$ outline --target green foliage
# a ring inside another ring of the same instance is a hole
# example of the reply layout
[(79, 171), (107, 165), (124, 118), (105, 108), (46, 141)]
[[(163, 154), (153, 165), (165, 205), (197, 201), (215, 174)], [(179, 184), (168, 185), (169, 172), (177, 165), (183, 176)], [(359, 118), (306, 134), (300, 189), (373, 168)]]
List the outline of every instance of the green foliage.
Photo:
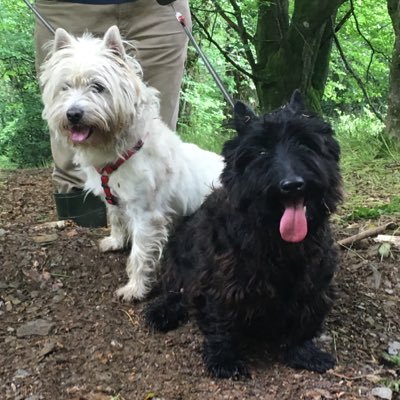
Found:
[(213, 151), (220, 152), (222, 144), (226, 139), (228, 133), (223, 133), (222, 125), (224, 118), (223, 110), (225, 105), (223, 99), (219, 99), (209, 94), (213, 90), (207, 82), (196, 82), (192, 81), (187, 83), (186, 89), (182, 94), (182, 102), (181, 113), (182, 117), (180, 118), (178, 131), (183, 140), (196, 143), (206, 149)]
[[(215, 83), (210, 76), (203, 63), (200, 61), (190, 69), (191, 77), (187, 73), (184, 78), (181, 100), (180, 116), (178, 124), (178, 131), (183, 140), (196, 143), (206, 149), (220, 153), (223, 142), (228, 138), (231, 133), (223, 127), (226, 117), (231, 111), (222, 95), (215, 87)], [(224, 66), (216, 63), (214, 68), (219, 69)], [(189, 51), (189, 56), (195, 57)]]
[(396, 214), (400, 213), (400, 197), (394, 196), (388, 204), (378, 204), (372, 207), (367, 207), (361, 206), (355, 207), (355, 208), (350, 215), (348, 215), (346, 219), (352, 221), (362, 219), (372, 219), (377, 218), (383, 215), (389, 215)]
[(333, 122), (336, 131), (341, 142), (342, 153), (346, 153), (351, 154), (351, 158), (345, 160), (341, 163), (349, 163), (349, 166), (357, 166), (358, 163), (364, 164), (366, 160), (371, 160), (376, 158), (382, 145), (382, 134), (384, 126), (366, 106), (359, 114), (351, 114), (339, 113)]
[(382, 356), (383, 357), (385, 361), (394, 366), (399, 367), (400, 367), (400, 354), (394, 355), (390, 355), (387, 353), (383, 353)]
[(50, 157), (49, 136), (46, 132), (45, 124), (41, 118), (41, 106), (39, 94), (26, 92), (21, 102), (19, 110), (0, 132), (0, 150), (7, 158), (12, 163), (18, 167), (41, 166), (47, 162)]
[[(225, 128), (226, 122), (230, 120), (232, 116), (231, 106), (227, 102), (201, 59), (192, 46), (189, 43), (188, 60), (183, 85), (180, 113), (178, 124), (178, 131), (184, 140), (196, 143), (202, 147), (210, 150), (220, 152), (224, 141), (233, 135), (233, 131)], [(210, 38), (229, 54), (230, 59), (242, 69), (250, 71), (243, 53), (245, 49), (242, 42), (233, 31), (219, 20), (217, 13), (211, 13), (209, 7), (205, 6), (204, 1), (192, 0), (190, 4), (195, 17), (193, 24), (193, 35), (221, 79), (229, 94), (235, 99), (241, 99), (256, 107), (257, 99), (253, 82), (244, 76), (231, 64), (224, 59), (216, 45), (209, 42)], [(255, 23), (257, 16), (257, 9), (255, 0), (244, 0), (240, 5), (244, 21), (250, 32), (254, 35)], [(231, 8), (230, 2), (224, 0), (219, 2), (223, 8)], [(205, 35), (203, 27), (207, 30), (209, 36)], [(195, 21), (196, 17), (201, 26)], [(214, 8), (210, 1), (209, 6)]]
[(41, 165), (50, 159), (50, 146), (45, 124), (41, 117), (41, 107), (40, 96), (34, 68), (34, 54), (32, 38), (33, 30), (33, 19), (25, 4), (20, 1), (0, 0), (1, 13), (0, 18), (0, 41), (2, 45), (0, 49), (0, 149), (2, 156), (0, 160), (2, 165), (24, 167)]
[[(366, 0), (353, 0), (355, 17), (350, 17), (337, 34), (340, 43), (348, 63), (363, 83), (370, 99), (374, 106), (384, 115), (386, 110), (389, 82), (389, 69), (394, 40), (394, 35), (387, 9), (386, 1)], [(324, 109), (332, 114), (336, 111), (351, 113), (363, 111), (366, 101), (362, 92), (356, 81), (346, 68), (335, 45), (331, 57), (331, 65), (329, 78), (325, 90), (325, 102)], [(349, 9), (351, 2), (345, 2), (338, 12), (337, 23), (341, 20)]]
[(377, 218), (384, 214), (394, 214), (400, 212), (400, 198), (396, 196), (388, 196), (387, 193), (400, 193), (400, 151), (397, 142), (389, 141), (383, 134), (383, 124), (366, 108), (363, 113), (358, 116), (343, 114), (333, 120), (332, 124), (335, 128), (342, 152), (341, 164), (344, 184), (345, 200), (341, 213), (347, 220), (354, 220), (362, 218)]

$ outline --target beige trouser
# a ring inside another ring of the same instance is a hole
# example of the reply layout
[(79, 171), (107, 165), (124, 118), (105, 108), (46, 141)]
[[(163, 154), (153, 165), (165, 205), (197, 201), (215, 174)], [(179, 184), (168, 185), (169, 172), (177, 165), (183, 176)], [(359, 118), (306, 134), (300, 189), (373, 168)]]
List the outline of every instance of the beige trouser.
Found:
[[(36, 7), (39, 12), (54, 28), (61, 27), (70, 33), (79, 36), (86, 30), (101, 38), (110, 26), (117, 25), (124, 39), (137, 41), (138, 57), (144, 72), (144, 80), (159, 90), (161, 95), (161, 117), (172, 129), (176, 129), (179, 104), (179, 95), (183, 73), (188, 40), (182, 28), (176, 19), (174, 11), (170, 5), (164, 6), (159, 5), (155, 0), (138, 0), (121, 4), (99, 5), (94, 5), (48, 0), (36, 0)], [(53, 180), (56, 192), (65, 193), (82, 187), (83, 175), (72, 163), (73, 149), (62, 144), (54, 139), (54, 135), (50, 133), (52, 153), (54, 162)], [(42, 48), (53, 36), (50, 31), (37, 21), (35, 32), (36, 54), (36, 62), (37, 72), (46, 55), (46, 51)], [(176, 10), (183, 14), (190, 28), (191, 24), (188, 0), (176, 0), (173, 4)]]

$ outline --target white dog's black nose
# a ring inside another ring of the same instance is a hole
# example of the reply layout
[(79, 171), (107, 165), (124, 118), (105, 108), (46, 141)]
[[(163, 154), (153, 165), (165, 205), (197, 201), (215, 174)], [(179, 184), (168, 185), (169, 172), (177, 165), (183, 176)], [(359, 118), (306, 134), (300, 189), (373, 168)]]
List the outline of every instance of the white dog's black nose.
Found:
[(70, 122), (75, 124), (79, 122), (82, 118), (84, 114), (84, 111), (81, 109), (77, 107), (71, 107), (71, 108), (67, 110), (66, 114), (68, 119)]
[(299, 176), (295, 176), (289, 179), (284, 179), (280, 181), (280, 188), (281, 192), (286, 194), (296, 192), (302, 191), (304, 189), (305, 183), (303, 178)]

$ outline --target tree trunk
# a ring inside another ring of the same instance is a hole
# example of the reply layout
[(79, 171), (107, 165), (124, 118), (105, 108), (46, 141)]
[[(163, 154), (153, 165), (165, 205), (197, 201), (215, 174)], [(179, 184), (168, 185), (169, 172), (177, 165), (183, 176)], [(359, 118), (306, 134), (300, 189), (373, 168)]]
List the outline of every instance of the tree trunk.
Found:
[(388, 0), (387, 4), (388, 6), (388, 11), (391, 18), (395, 36), (395, 40), (391, 63), (389, 85), (388, 111), (386, 121), (386, 128), (389, 135), (400, 138), (400, 4), (399, 0)]
[(306, 96), (310, 107), (316, 111), (320, 112), (320, 101), (322, 97), (328, 73), (328, 68), (333, 37), (334, 21), (338, 8), (345, 0), (296, 0), (293, 14), (289, 24), (288, 0), (276, 0), (272, 2), (265, 0), (259, 0), (259, 9), (256, 39), (257, 67), (256, 74), (260, 79), (256, 86), (261, 109), (267, 111), (278, 107), (289, 99), (294, 89), (299, 88)]

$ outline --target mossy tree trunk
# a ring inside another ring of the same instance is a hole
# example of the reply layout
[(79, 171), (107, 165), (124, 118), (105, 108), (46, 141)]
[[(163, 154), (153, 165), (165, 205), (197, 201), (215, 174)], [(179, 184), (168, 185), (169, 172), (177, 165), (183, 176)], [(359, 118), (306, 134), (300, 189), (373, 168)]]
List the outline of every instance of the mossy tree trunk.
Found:
[(257, 91), (261, 109), (267, 111), (278, 107), (288, 100), (294, 89), (299, 88), (306, 96), (310, 107), (319, 113), (320, 109), (320, 101), (323, 95), (328, 73), (329, 60), (332, 46), (335, 19), (339, 6), (347, 0), (295, 0), (292, 17), (289, 21), (289, 0), (259, 0), (259, 8), (255, 46), (257, 57), (257, 62), (255, 74), (259, 79), (256, 83)]
[(391, 18), (395, 36), (395, 40), (391, 63), (389, 87), (388, 110), (386, 121), (386, 128), (389, 135), (400, 138), (400, 0), (388, 0), (387, 4), (388, 6), (388, 11)]

